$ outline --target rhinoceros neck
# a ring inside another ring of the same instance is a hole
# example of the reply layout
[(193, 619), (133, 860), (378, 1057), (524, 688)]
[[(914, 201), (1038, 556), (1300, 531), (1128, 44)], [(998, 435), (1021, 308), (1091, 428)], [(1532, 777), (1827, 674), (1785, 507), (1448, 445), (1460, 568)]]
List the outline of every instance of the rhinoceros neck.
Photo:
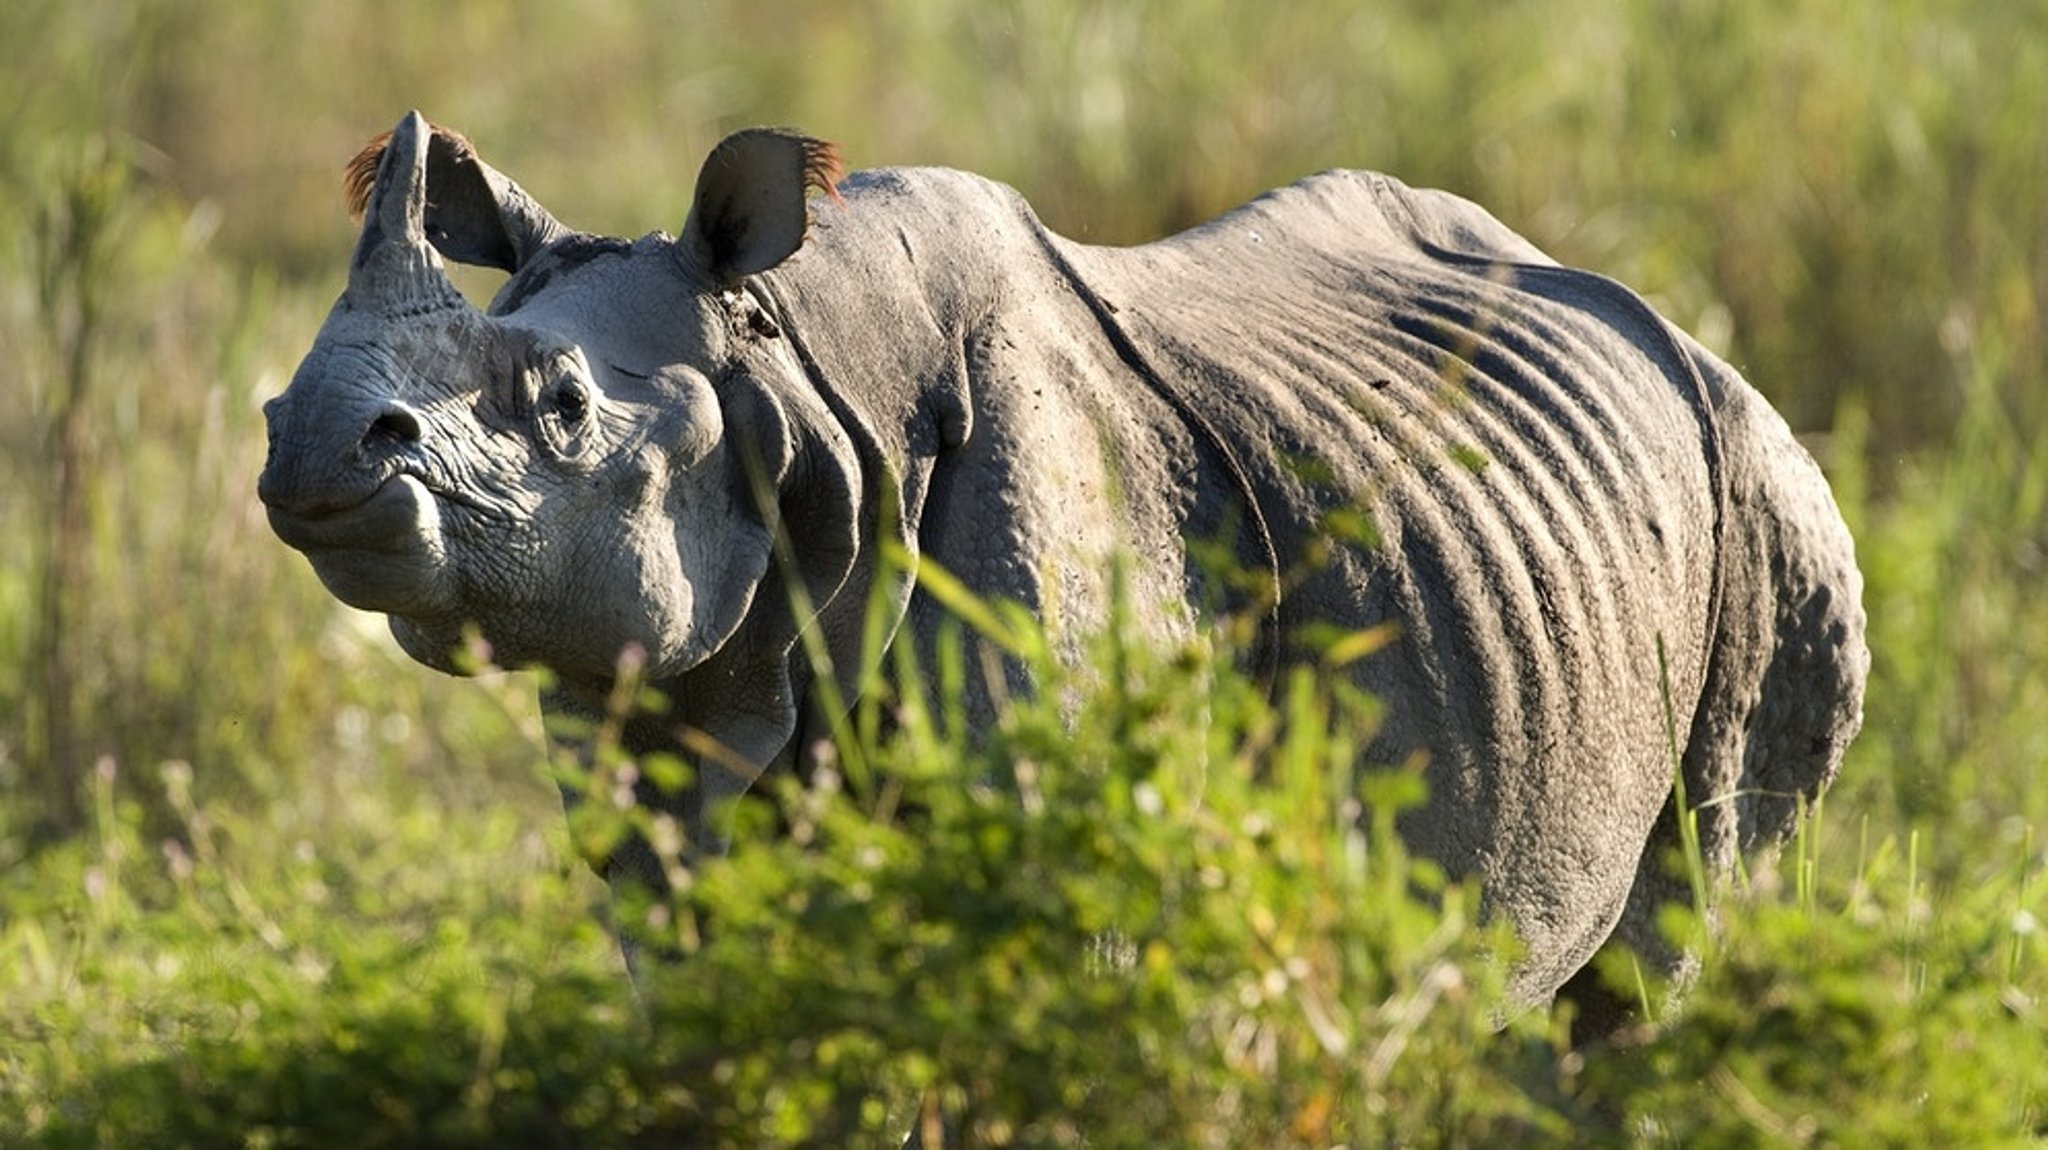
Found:
[(820, 204), (809, 240), (795, 258), (749, 282), (750, 288), (776, 318), (814, 387), (859, 449), (870, 495), (893, 493), (896, 521), (915, 525), (923, 511), (936, 458), (967, 440), (973, 419), (969, 359), (976, 331), (1001, 304), (1009, 249), (1024, 250), (1029, 211), (1011, 190), (966, 173), (931, 168), (859, 172), (842, 185), (844, 204)]
[(959, 389), (966, 346), (975, 328), (1000, 305), (1013, 254), (1028, 250), (1029, 210), (1013, 191), (971, 174), (941, 169), (903, 169), (859, 172), (843, 184), (844, 204), (820, 206), (810, 238), (798, 256), (754, 281), (828, 391), (873, 427), (893, 465), (923, 447), (932, 420), (943, 422), (948, 393)]

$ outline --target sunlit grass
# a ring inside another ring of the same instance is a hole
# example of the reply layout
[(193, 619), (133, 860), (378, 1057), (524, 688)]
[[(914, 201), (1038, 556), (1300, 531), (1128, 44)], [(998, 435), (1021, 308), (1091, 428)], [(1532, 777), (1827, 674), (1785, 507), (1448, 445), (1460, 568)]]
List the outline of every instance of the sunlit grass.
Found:
[[(123, 1146), (155, 1116), (184, 1114), (198, 1145), (337, 1140), (323, 1108), (382, 1115), (385, 1143), (491, 1144), (496, 1122), (582, 1133), (601, 1145), (695, 1114), (668, 1074), (705, 1052), (640, 1031), (553, 791), (529, 679), (444, 680), (406, 662), (373, 618), (340, 609), (268, 530), (252, 491), (264, 450), (260, 402), (281, 389), (334, 293), (353, 237), (338, 200), (339, 164), (410, 105), (456, 126), (572, 224), (625, 234), (678, 226), (695, 165), (722, 130), (788, 122), (841, 140), (854, 164), (944, 162), (1014, 182), (1065, 232), (1122, 243), (1195, 222), (1273, 184), (1331, 165), (1368, 166), (1472, 196), (1560, 257), (1618, 276), (1732, 358), (1820, 450), (1859, 542), (1875, 658), (1866, 726), (1820, 819), (1724, 902), (1700, 984), (1670, 1030), (1620, 1059), (1579, 1066), (1538, 1039), (1463, 1046), (1476, 998), (1449, 1003), (1426, 962), (1369, 1009), (1343, 997), (1342, 946), (1313, 953), (1289, 1022), (1258, 1033), (1324, 1060), (1281, 1109), (1310, 1132), (1371, 1129), (1370, 1097), (1412, 1067), (1425, 1116), (1498, 1116), (1448, 1066), (1503, 1085), (1535, 1138), (1563, 1122), (1677, 1144), (1877, 1140), (1920, 1127), (1928, 1144), (2013, 1141), (2043, 1129), (2042, 767), (2048, 751), (2048, 617), (2038, 593), (2048, 553), (2048, 466), (2042, 460), (2048, 213), (2041, 196), (2048, 20), (2027, 5), (1788, 3), (1346, 4), (1142, 3), (1101, 8), (933, 3), (862, 10), (780, 2), (665, 8), (620, 1), (514, 13), (501, 6), (22, 3), (0, 6), (0, 60), (17, 93), (0, 117), (0, 589), (0, 1013), (1, 1135)], [(1286, 865), (1344, 884), (1342, 839), (1278, 860), (1224, 829), (1205, 842), (1149, 843), (1144, 867), (1200, 849), (1299, 894), (1293, 940), (1358, 928)], [(783, 845), (736, 861), (791, 890), (838, 872)], [(748, 1121), (798, 1122), (823, 1080), (748, 1099), (721, 1085)], [(927, 1087), (975, 1066), (902, 1057), (872, 1080)], [(1144, 730), (1155, 697), (1097, 701), (1107, 730)], [(1120, 815), (1176, 797), (1171, 780), (1095, 796)], [(805, 986), (818, 997), (883, 993), (867, 967)], [(746, 1074), (801, 1074), (768, 1026)], [(1367, 924), (1414, 944), (1424, 916), (1394, 904)], [(889, 873), (916, 890), (915, 859), (957, 862), (942, 842)], [(1043, 759), (1066, 728), (1016, 731)], [(1396, 1042), (1375, 1025), (1411, 1017), (1424, 1039)], [(876, 720), (848, 756), (887, 757)], [(1014, 977), (1059, 982), (1026, 947)]]
[[(603, 841), (592, 820), (642, 820), (642, 812), (586, 802), (569, 823), (446, 801), (417, 778), (358, 776), (311, 812), (196, 800), (183, 763), (161, 770), (170, 833), (151, 829), (108, 763), (92, 775), (89, 831), (9, 875), (0, 943), (0, 1138), (50, 1146), (125, 1145), (150, 1134), (181, 1144), (236, 1144), (253, 1130), (281, 1145), (466, 1145), (889, 1144), (924, 1110), (983, 1144), (1282, 1145), (1669, 1142), (2022, 1138), (2040, 1132), (2048, 1074), (2041, 864), (2031, 838), (1987, 857), (1974, 890), (1938, 893), (1923, 874), (1920, 839), (1806, 833), (1717, 893), (1711, 948), (1698, 981), (1676, 1007), (1650, 987), (1658, 1024), (1575, 1054), (1543, 1012), (1503, 1013), (1502, 980), (1513, 941), (1475, 921), (1473, 894), (1402, 854), (1392, 819), (1422, 791), (1405, 771), (1351, 778), (1373, 706), (1302, 671), (1270, 701), (1207, 644), (1161, 650), (1126, 629), (1095, 642), (1082, 669), (1065, 668), (1013, 617), (1002, 631), (1048, 688), (977, 739), (923, 699), (877, 688), (854, 719), (811, 787), (778, 786), (782, 835), (754, 808), (725, 856), (679, 866), (673, 899), (617, 903), (613, 920), (680, 958), (644, 969), (636, 995), (600, 925), (604, 900), (572, 844)], [(1698, 941), (1698, 917), (1678, 907), (1669, 928)]]

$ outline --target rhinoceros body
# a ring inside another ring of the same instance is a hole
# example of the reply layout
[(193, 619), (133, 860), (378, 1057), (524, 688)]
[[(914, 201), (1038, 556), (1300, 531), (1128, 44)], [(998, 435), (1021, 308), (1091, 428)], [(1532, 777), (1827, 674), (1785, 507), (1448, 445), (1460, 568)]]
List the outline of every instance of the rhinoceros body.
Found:
[[(1260, 671), (1306, 656), (1310, 628), (1394, 626), (1396, 641), (1351, 669), (1388, 707), (1372, 760), (1425, 762), (1432, 799), (1403, 825), (1414, 847), (1482, 885), (1527, 945), (1513, 988), (1530, 1002), (1556, 991), (1616, 932), (1661, 966), (1681, 961), (1655, 937), (1654, 909), (1683, 888), (1663, 863), (1677, 837), (1671, 738), (1711, 867), (1783, 840), (1801, 802), (1827, 785), (1859, 724), (1867, 656), (1853, 546), (1819, 471), (1757, 392), (1620, 285), (1554, 263), (1471, 203), (1370, 173), (1331, 171), (1277, 191), (1192, 231), (1133, 249), (1092, 248), (1051, 234), (1012, 190), (960, 171), (917, 169), (859, 173), (808, 204), (829, 157), (813, 140), (759, 131), (734, 137), (709, 157), (683, 234), (620, 242), (571, 232), (467, 148), (412, 116), (360, 168), (367, 218), (347, 289), (288, 391), (269, 408), (273, 453), (260, 486), (275, 526), (344, 601), (387, 614), (407, 651), (444, 669), (473, 627), (501, 660), (553, 668), (552, 708), (594, 709), (629, 647), (674, 706), (629, 726), (637, 750), (674, 749), (686, 725), (730, 748), (675, 805), (692, 820), (807, 744), (813, 670), (798, 633), (813, 627), (837, 667), (856, 667), (867, 603), (879, 594), (911, 640), (930, 640), (940, 610), (878, 561), (885, 535), (979, 591), (1047, 609), (1070, 636), (1101, 620), (1112, 558), (1161, 631), (1184, 632), (1216, 609), (1254, 612)], [(512, 273), (487, 314), (463, 302), (439, 269), (443, 255)], [(1256, 579), (1219, 579), (1218, 549)], [(647, 870), (638, 846), (619, 865)]]

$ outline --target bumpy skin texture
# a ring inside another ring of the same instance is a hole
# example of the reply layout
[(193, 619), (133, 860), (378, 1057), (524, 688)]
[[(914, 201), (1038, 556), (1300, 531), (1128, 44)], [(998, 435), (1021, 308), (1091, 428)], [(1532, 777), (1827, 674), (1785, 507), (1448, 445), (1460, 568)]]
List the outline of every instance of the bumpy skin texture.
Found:
[[(1128, 556), (1132, 591), (1164, 633), (1182, 633), (1214, 609), (1260, 610), (1259, 671), (1298, 657), (1305, 627), (1397, 625), (1400, 640), (1355, 671), (1389, 706), (1372, 762), (1425, 761), (1432, 801), (1403, 825), (1414, 847), (1482, 884), (1526, 942), (1513, 989), (1526, 1002), (1552, 995), (1614, 934), (1667, 970), (1684, 962), (1655, 935), (1655, 908), (1683, 890), (1665, 864), (1676, 839), (1671, 729), (1711, 867), (1783, 841), (1802, 801), (1826, 787), (1858, 726), (1868, 658), (1852, 544), (1819, 471), (1756, 391), (1618, 284), (1555, 264), (1473, 204), (1370, 173), (1328, 172), (1275, 192), (1193, 231), (1135, 249), (1090, 248), (1050, 234), (1013, 191), (963, 172), (921, 169), (862, 172), (806, 206), (832, 158), (815, 140), (747, 133), (712, 153), (682, 236), (605, 241), (566, 229), (456, 138), (412, 116), (358, 167), (367, 216), (349, 287), (270, 420), (273, 452), (260, 486), (276, 527), (343, 600), (387, 613), (408, 652), (443, 669), (471, 627), (506, 661), (556, 670), (550, 708), (588, 712), (629, 644), (675, 705), (628, 727), (634, 748), (673, 750), (689, 726), (731, 748), (675, 806), (708, 834), (703, 806), (788, 763), (810, 737), (811, 664), (796, 636), (813, 627), (837, 667), (855, 667), (865, 604), (877, 592), (895, 606), (902, 641), (932, 642), (938, 609), (905, 581), (876, 588), (883, 534), (987, 593), (1045, 608), (1068, 636), (1101, 620), (1108, 556)], [(442, 254), (513, 272), (487, 315), (467, 307), (438, 270)], [(1195, 556), (1210, 541), (1271, 579), (1271, 595), (1246, 599)], [(636, 844), (614, 869), (648, 878), (650, 861)]]

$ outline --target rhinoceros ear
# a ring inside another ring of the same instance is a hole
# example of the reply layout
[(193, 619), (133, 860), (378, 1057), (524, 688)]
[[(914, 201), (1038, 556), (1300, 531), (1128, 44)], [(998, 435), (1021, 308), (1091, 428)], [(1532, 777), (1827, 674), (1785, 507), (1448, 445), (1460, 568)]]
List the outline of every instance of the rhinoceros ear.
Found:
[(712, 150), (702, 168), (681, 240), (686, 254), (698, 270), (719, 286), (730, 286), (742, 278), (777, 266), (802, 246), (809, 223), (806, 194), (814, 187), (837, 199), (834, 183), (841, 171), (835, 146), (827, 142), (777, 129), (748, 129), (729, 136)]
[[(431, 128), (426, 167), (425, 237), (447, 260), (515, 272), (549, 242), (568, 231), (511, 180), (481, 161), (467, 139), (451, 129), (434, 124)], [(371, 198), (382, 157), (392, 138), (391, 131), (373, 138), (349, 164), (344, 185), (352, 217), (361, 218)]]

